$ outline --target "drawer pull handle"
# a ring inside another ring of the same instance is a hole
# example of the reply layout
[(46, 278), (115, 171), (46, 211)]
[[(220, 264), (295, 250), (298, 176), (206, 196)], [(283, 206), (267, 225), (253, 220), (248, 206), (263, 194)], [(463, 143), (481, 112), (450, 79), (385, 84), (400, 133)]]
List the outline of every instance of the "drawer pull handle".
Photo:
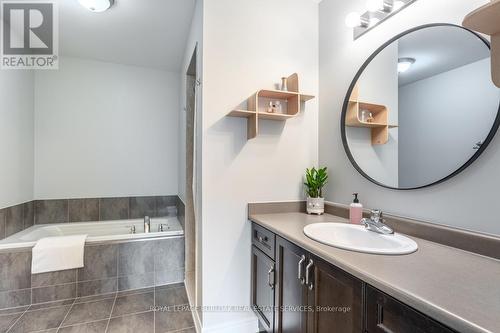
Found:
[(271, 274), (275, 273), (274, 272), (274, 268), (272, 266), (268, 272), (268, 284), (271, 289), (274, 289), (274, 279), (273, 277), (273, 281), (271, 281)]
[(258, 236), (258, 241), (261, 243), (267, 243), (268, 241), (268, 237), (266, 237)]
[(312, 281), (310, 282), (309, 283), (310, 270), (314, 263), (312, 259), (310, 259), (308, 265), (307, 264), (306, 269), (305, 284), (309, 286), (307, 287), (311, 290), (313, 290), (314, 286)]
[(301, 285), (304, 285), (305, 281), (304, 277), (302, 275), (302, 266), (304, 262), (306, 259), (305, 255), (302, 255), (301, 258), (298, 263), (298, 278), (300, 282)]

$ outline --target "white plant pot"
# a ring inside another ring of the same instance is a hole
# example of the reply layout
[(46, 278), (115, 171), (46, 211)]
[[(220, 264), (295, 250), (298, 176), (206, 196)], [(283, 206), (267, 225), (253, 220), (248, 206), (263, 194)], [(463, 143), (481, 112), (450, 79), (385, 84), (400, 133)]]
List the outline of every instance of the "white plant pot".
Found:
[(312, 198), (308, 197), (307, 200), (307, 213), (310, 214), (322, 215), (324, 212), (324, 198)]

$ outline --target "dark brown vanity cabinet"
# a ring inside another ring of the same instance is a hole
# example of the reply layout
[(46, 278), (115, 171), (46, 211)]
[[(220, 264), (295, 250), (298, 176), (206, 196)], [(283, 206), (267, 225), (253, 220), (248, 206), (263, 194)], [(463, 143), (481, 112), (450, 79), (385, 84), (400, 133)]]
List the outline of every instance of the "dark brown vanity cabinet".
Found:
[(362, 332), (363, 328), (363, 282), (343, 271), (319, 258), (311, 255), (309, 259), (309, 264), (312, 263), (310, 274), (309, 283), (307, 286), (308, 292), (308, 303), (312, 308), (312, 312), (308, 312), (308, 333), (322, 333), (326, 332), (337, 333), (347, 333)]
[(366, 287), (366, 333), (395, 333), (399, 332), (410, 333), (452, 333), (455, 332), (443, 326), (437, 322), (389, 296), (368, 285)]
[(299, 333), (306, 332), (307, 328), (307, 290), (305, 286), (305, 278), (304, 271), (307, 258), (307, 252), (299, 247), (279, 237), (276, 237), (276, 281), (275, 292), (277, 308), (275, 314), (275, 332), (284, 333)]
[(259, 324), (261, 331), (268, 332), (274, 332), (275, 312), (275, 284), (276, 276), (274, 256), (275, 239), (275, 235), (269, 231), (253, 223), (252, 229), (251, 272), (251, 304), (255, 312), (259, 318)]
[(274, 313), (275, 297), (274, 293), (275, 265), (274, 261), (272, 260), (260, 250), (254, 246), (252, 246), (252, 284), (251, 293), (252, 305), (256, 314), (258, 315), (261, 326), (265, 332), (274, 332)]
[(338, 269), (319, 258), (308, 253), (299, 247), (279, 237), (276, 237), (276, 299), (278, 307), (276, 314), (276, 332), (283, 333), (301, 333), (305, 332), (312, 333), (342, 333), (361, 332), (363, 324), (362, 309), (362, 294), (363, 286), (361, 281)]
[(287, 333), (441, 333), (453, 333), (453, 331), (419, 312), (374, 288), (346, 272), (286, 240), (255, 224), (252, 227), (253, 238), (252, 253), (252, 303), (259, 318), (261, 330), (266, 332)]

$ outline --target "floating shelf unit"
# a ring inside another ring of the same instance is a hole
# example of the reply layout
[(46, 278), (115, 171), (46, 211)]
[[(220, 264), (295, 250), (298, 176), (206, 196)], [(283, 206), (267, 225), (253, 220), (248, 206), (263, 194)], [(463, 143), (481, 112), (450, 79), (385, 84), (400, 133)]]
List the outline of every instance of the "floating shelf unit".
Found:
[(497, 87), (500, 87), (500, 0), (494, 0), (489, 3), (468, 14), (463, 21), (463, 26), (469, 29), (491, 36), (491, 60), (492, 80)]
[[(355, 86), (349, 100), (345, 123), (349, 127), (354, 127), (367, 128), (371, 129), (371, 141), (372, 145), (378, 145), (387, 144), (389, 137), (389, 129), (399, 127), (396, 125), (388, 125), (388, 117), (389, 111), (386, 106), (359, 101), (359, 91), (358, 86)], [(364, 122), (359, 118), (360, 110), (366, 110), (372, 113), (374, 120), (371, 122)]]
[[(258, 91), (247, 100), (247, 106), (248, 110), (233, 110), (226, 116), (245, 118), (247, 119), (247, 140), (255, 138), (258, 134), (258, 125), (260, 120), (284, 121), (297, 116), (301, 108), (301, 103), (314, 99), (313, 95), (299, 94), (298, 75), (295, 73), (287, 78), (287, 83), (288, 91), (270, 90), (263, 89)], [(277, 101), (281, 101), (284, 108), (282, 113), (268, 113), (266, 109), (269, 101)]]

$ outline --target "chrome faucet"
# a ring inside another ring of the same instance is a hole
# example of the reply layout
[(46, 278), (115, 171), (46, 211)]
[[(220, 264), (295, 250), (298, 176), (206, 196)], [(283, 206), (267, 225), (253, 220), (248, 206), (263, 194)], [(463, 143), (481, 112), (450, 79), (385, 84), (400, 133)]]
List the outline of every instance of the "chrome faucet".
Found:
[(149, 233), (151, 228), (150, 218), (149, 216), (145, 216), (144, 219), (144, 233)]
[(365, 227), (367, 229), (374, 232), (386, 235), (394, 234), (394, 232), (392, 228), (391, 228), (387, 225), (383, 223), (383, 213), (379, 210), (371, 210), (371, 214), (370, 218), (364, 218), (360, 221)]

